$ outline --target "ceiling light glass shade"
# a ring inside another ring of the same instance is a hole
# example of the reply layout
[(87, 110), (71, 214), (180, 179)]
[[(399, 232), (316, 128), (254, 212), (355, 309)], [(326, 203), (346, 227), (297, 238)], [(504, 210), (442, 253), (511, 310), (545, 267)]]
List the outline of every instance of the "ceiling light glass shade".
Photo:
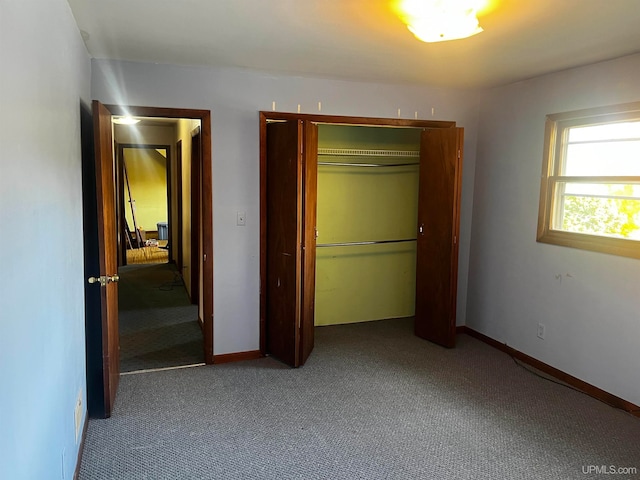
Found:
[(426, 42), (438, 42), (466, 38), (477, 34), (483, 31), (477, 18), (478, 8), (485, 2), (481, 0), (404, 0), (400, 5), (399, 14), (410, 30), (419, 40)]
[(133, 125), (138, 123), (141, 121), (138, 119), (136, 119), (130, 116), (126, 116), (122, 117), (113, 117), (111, 121), (115, 124), (122, 125)]
[(412, 24), (408, 25), (408, 29), (420, 40), (426, 42), (438, 42), (466, 38), (477, 34), (483, 31), (474, 13), (474, 14), (463, 17), (455, 17), (447, 15), (435, 15), (431, 18), (423, 19)]

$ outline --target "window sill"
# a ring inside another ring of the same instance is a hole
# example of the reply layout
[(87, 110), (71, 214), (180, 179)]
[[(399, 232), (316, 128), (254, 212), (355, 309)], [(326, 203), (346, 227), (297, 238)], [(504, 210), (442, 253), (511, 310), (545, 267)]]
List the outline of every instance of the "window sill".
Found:
[(539, 234), (537, 238), (538, 242), (545, 243), (614, 255), (640, 259), (640, 241), (578, 233), (556, 230), (548, 230)]

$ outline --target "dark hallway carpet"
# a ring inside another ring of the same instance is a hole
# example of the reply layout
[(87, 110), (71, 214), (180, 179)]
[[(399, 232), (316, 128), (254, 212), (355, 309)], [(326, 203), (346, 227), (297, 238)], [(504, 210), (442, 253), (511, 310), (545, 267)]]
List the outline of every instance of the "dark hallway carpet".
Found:
[(197, 321), (197, 306), (191, 305), (181, 278), (172, 263), (145, 265), (130, 265), (120, 268), (119, 297), (120, 367), (120, 371), (124, 372), (189, 365), (203, 362), (203, 342), (202, 333)]

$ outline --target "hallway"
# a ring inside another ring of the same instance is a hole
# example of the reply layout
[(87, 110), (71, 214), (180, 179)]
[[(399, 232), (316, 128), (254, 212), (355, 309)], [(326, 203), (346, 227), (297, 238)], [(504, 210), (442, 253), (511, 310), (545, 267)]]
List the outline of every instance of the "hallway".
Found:
[(120, 268), (119, 299), (120, 367), (122, 373), (144, 370), (197, 364), (203, 362), (203, 340), (201, 331), (197, 321), (198, 307), (190, 303), (181, 278), (173, 263), (130, 265)]

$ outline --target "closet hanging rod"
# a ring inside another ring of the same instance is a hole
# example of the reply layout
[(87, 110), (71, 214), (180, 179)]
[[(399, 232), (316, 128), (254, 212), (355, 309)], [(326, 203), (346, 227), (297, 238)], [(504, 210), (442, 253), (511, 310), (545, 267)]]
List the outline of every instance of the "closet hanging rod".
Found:
[(368, 149), (329, 148), (317, 148), (318, 155), (323, 156), (357, 156), (380, 157), (398, 157), (419, 158), (420, 154), (420, 151), (396, 150)]
[(355, 242), (333, 243), (321, 244), (317, 244), (316, 247), (331, 247), (354, 246), (368, 245), (381, 244), (402, 243), (409, 242), (413, 242), (418, 240), (414, 238), (412, 239), (405, 239), (389, 240), (373, 241)]

